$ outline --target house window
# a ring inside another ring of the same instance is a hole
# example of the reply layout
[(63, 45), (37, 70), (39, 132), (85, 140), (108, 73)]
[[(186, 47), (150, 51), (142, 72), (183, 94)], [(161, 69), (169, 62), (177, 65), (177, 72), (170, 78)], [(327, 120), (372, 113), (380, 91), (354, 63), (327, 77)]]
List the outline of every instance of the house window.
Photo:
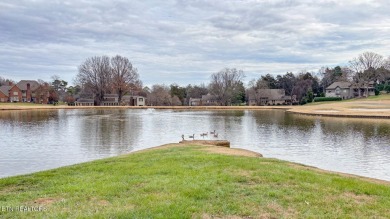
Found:
[(12, 95), (18, 95), (18, 92), (16, 91), (12, 93), (14, 94)]
[(339, 87), (337, 87), (336, 90), (336, 95), (339, 95), (341, 91)]
[(139, 98), (140, 103), (142, 100), (143, 102), (143, 98)]

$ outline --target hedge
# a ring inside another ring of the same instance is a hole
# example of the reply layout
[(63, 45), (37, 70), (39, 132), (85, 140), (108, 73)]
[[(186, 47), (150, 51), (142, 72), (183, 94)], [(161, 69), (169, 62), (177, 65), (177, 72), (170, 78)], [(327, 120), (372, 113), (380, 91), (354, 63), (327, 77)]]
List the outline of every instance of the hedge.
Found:
[(315, 97), (314, 100), (314, 102), (318, 102), (329, 101), (340, 101), (343, 99), (340, 97)]

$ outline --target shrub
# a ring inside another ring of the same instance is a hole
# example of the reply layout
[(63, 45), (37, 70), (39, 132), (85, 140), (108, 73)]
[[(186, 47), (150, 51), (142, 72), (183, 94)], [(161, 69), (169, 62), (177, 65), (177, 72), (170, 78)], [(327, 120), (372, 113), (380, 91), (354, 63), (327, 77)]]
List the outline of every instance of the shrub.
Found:
[(318, 102), (329, 101), (340, 101), (343, 99), (340, 97), (315, 97), (314, 100), (314, 102)]

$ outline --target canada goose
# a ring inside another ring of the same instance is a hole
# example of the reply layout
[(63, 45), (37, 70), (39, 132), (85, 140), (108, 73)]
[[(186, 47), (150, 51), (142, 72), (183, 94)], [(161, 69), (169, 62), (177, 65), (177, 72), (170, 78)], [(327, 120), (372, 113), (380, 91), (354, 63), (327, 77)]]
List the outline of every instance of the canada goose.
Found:
[(188, 137), (194, 139), (194, 135), (196, 134), (194, 134), (191, 136), (191, 135)]
[(210, 134), (215, 134), (216, 133), (215, 129), (214, 131), (210, 131)]
[(184, 134), (182, 134), (182, 137), (181, 135), (183, 142), (185, 139), (184, 138)]
[(208, 132), (204, 133), (202, 133), (199, 135), (203, 137), (208, 135)]
[(218, 137), (218, 133), (215, 133), (214, 136), (215, 137), (217, 138)]

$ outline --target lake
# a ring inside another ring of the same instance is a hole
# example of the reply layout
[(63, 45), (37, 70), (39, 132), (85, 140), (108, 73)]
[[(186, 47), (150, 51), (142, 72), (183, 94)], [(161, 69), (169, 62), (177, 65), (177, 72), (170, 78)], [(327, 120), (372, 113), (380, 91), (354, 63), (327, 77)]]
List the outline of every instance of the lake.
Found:
[[(330, 118), (290, 114), (282, 110), (259, 110), (255, 111), (247, 110), (240, 111), (234, 110), (203, 111), (116, 109), (63, 109), (57, 110), (0, 111), (0, 177), (4, 177), (34, 172), (126, 153), (168, 143), (179, 142), (183, 133), (187, 140), (189, 135), (195, 134), (195, 139), (225, 139), (231, 141), (231, 147), (240, 148), (262, 153), (266, 158), (276, 158), (304, 164), (330, 170), (381, 179), (390, 181), (390, 121), (386, 120), (339, 118)], [(214, 131), (218, 132), (218, 138), (209, 135), (204, 138), (199, 133)]]

